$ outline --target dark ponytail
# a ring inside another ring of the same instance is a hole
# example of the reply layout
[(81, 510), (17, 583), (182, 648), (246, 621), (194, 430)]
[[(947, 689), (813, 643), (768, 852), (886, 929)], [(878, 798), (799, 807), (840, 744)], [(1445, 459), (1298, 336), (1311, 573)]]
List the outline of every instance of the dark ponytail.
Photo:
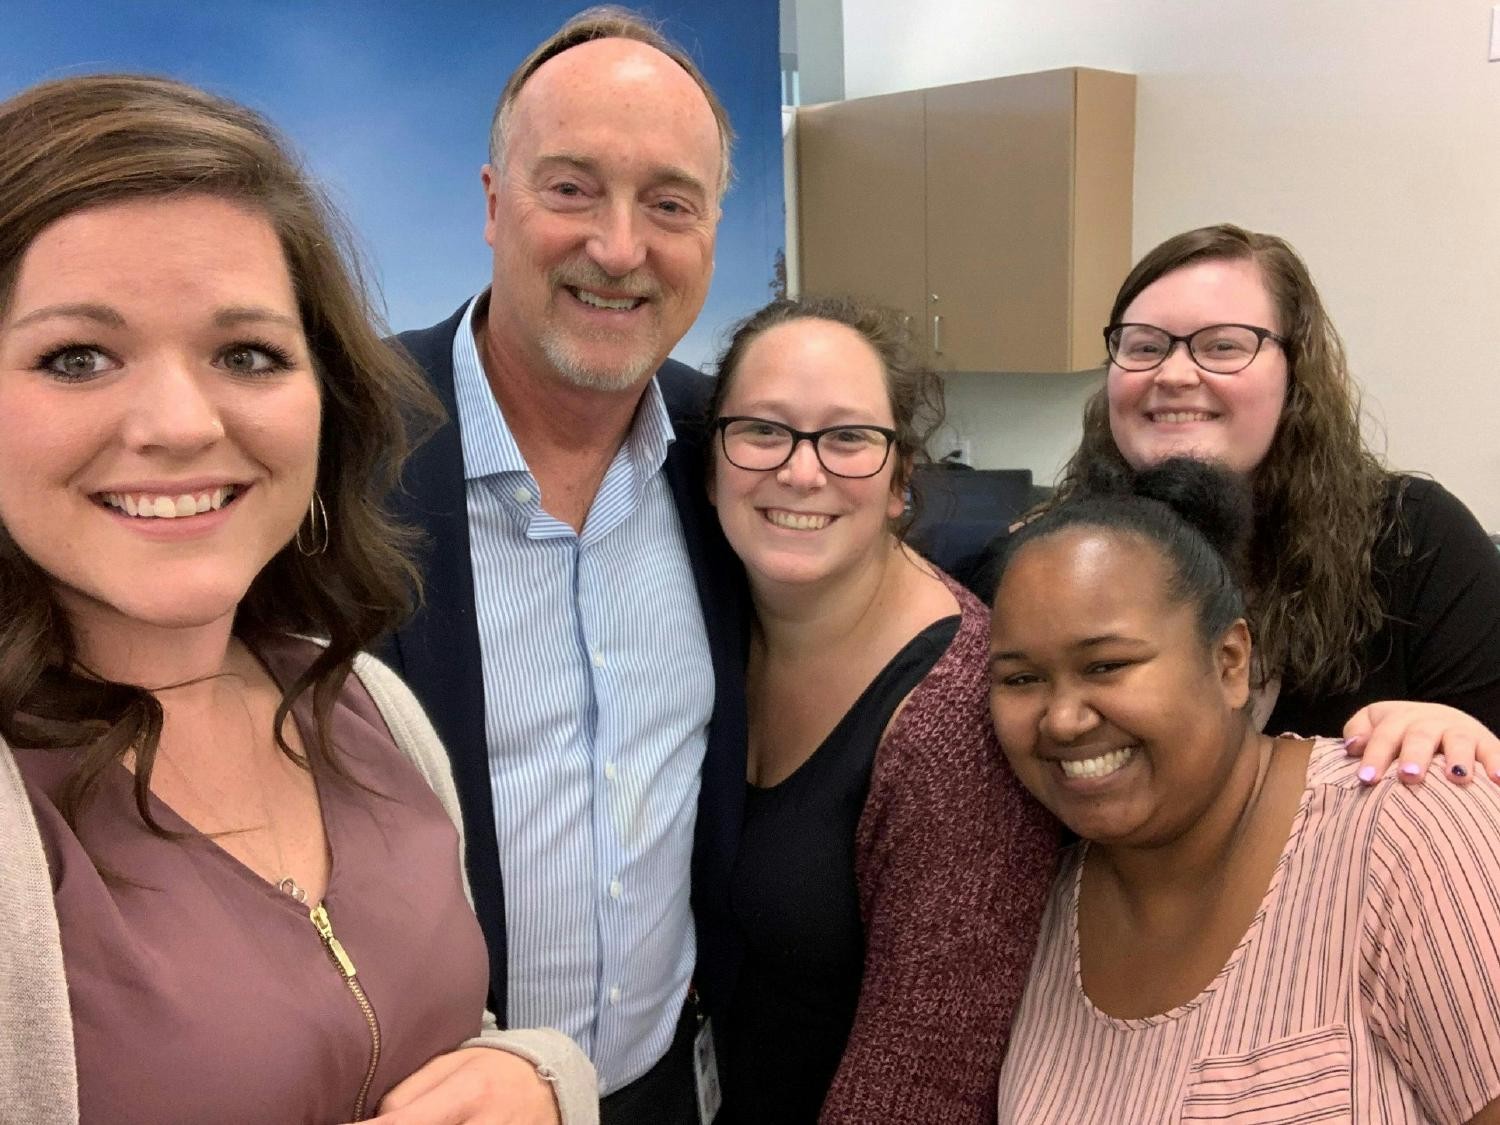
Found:
[(1139, 536), (1156, 545), (1170, 566), (1166, 594), (1173, 604), (1190, 604), (1196, 607), (1200, 632), (1205, 641), (1216, 639), (1237, 619), (1247, 617), (1241, 579), (1253, 522), (1252, 500), (1247, 483), (1221, 467), (1189, 458), (1173, 458), (1137, 472), (1118, 465), (1096, 465), (1074, 493), (1019, 529), (1004, 543), (995, 577), (996, 589), (1013, 559), (1030, 543), (1072, 527), (1091, 527)]

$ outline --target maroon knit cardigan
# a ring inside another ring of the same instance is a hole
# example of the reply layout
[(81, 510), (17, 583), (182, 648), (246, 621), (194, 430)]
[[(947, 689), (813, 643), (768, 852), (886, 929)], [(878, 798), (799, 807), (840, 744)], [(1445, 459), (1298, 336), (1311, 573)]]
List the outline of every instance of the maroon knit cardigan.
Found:
[(866, 939), (863, 979), (852, 1033), (819, 1118), (822, 1125), (980, 1125), (996, 1119), (998, 1076), (1016, 1008), (1022, 995), (1055, 865), (1059, 838), (1055, 821), (1025, 792), (1002, 758), (988, 708), (989, 613), (977, 598), (944, 576), (961, 605), (961, 626), (946, 652), (912, 693), (880, 745), (856, 837), (856, 875)]

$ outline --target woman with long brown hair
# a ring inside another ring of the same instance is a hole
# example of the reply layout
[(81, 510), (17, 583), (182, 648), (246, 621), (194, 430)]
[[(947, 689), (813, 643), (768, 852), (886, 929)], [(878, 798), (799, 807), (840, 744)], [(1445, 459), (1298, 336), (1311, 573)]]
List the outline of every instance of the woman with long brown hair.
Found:
[(553, 1032), (498, 1033), (484, 1011), (488, 962), (463, 884), (454, 790), (432, 728), (403, 684), (360, 651), (402, 618), (415, 585), (404, 533), (381, 508), (406, 450), (405, 426), (431, 410), (417, 375), (378, 338), (333, 215), (267, 122), (246, 109), (172, 80), (95, 75), (42, 84), (0, 105), (0, 843), (0, 1119), (29, 1121), (343, 1121), (403, 1110), (449, 1120), (594, 1121), (592, 1072), (570, 1041)]
[(1083, 440), (1064, 472), (1056, 499), (1066, 499), (1099, 465), (1142, 469), (1177, 453), (1214, 460), (1249, 478), (1254, 500), (1254, 529), (1246, 562), (1250, 621), (1257, 648), (1257, 715), (1269, 732), (1351, 736), (1351, 749), (1366, 751), (1367, 782), (1400, 750), (1403, 779), (1416, 780), (1439, 745), (1451, 780), (1471, 780), (1476, 764), (1500, 781), (1500, 557), (1471, 513), (1437, 482), (1387, 470), (1361, 437), (1358, 390), (1349, 373), (1342, 344), (1301, 257), (1281, 238), (1221, 224), (1172, 237), (1143, 257), (1120, 287), (1105, 334), (1110, 360), (1106, 385), (1086, 407)]
[(723, 1026), (724, 1122), (749, 1125), (851, 1125), (877, 1120), (893, 1125), (979, 1125), (993, 1121), (995, 1084), (1055, 858), (1056, 829), (1005, 767), (986, 712), (988, 611), (977, 599), (903, 543), (905, 493), (941, 404), (936, 377), (912, 359), (897, 319), (851, 299), (775, 300), (738, 326), (721, 360), (710, 410), (715, 432), (709, 491), (728, 541), (745, 566), (754, 615), (748, 649), (745, 802), (732, 877), (720, 891), (695, 903), (701, 929), (740, 959)]

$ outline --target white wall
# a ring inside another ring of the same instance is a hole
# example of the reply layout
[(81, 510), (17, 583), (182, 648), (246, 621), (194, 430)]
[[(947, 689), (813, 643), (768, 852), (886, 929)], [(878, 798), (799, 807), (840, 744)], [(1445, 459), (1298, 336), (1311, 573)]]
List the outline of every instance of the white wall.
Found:
[(843, 99), (844, 95), (844, 19), (840, 0), (781, 0), (784, 28), (789, 24), (794, 29), (800, 76), (800, 105)]
[(1083, 406), (1090, 394), (1102, 384), (1102, 372), (1074, 374), (1010, 374), (962, 373), (945, 376), (946, 424), (931, 444), (935, 456), (942, 456), (938, 448), (948, 437), (967, 438), (971, 444), (973, 464), (979, 468), (1030, 468), (1036, 484), (1050, 484), (1077, 444)]
[[(1139, 74), (1134, 239), (1137, 256), (1176, 231), (1225, 220), (1284, 235), (1302, 252), (1346, 341), (1373, 418), (1372, 438), (1394, 467), (1427, 470), (1465, 500), (1489, 529), (1500, 530), (1500, 64), (1487, 61), (1492, 0), (992, 0), (844, 0), (845, 86), (850, 97), (1079, 64)], [(1082, 376), (1039, 385), (1045, 377), (968, 375), (953, 379), (952, 394), (982, 467), (1028, 466), (1045, 478), (1074, 445)]]

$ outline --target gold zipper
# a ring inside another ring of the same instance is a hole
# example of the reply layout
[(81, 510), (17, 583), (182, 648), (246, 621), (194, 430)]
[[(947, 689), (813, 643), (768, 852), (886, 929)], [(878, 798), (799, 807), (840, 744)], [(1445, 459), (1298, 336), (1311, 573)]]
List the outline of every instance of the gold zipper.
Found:
[(366, 1101), (378, 1064), (381, 1052), (381, 1037), (379, 1025), (373, 1008), (357, 977), (357, 971), (346, 950), (334, 934), (331, 922), (324, 906), (320, 903), (310, 908), (309, 917), (324, 945), (341, 972), (350, 991), (356, 1000), (367, 1023), (371, 1037), (371, 1052), (369, 1064), (354, 1107), (353, 1121), (364, 1120)]

